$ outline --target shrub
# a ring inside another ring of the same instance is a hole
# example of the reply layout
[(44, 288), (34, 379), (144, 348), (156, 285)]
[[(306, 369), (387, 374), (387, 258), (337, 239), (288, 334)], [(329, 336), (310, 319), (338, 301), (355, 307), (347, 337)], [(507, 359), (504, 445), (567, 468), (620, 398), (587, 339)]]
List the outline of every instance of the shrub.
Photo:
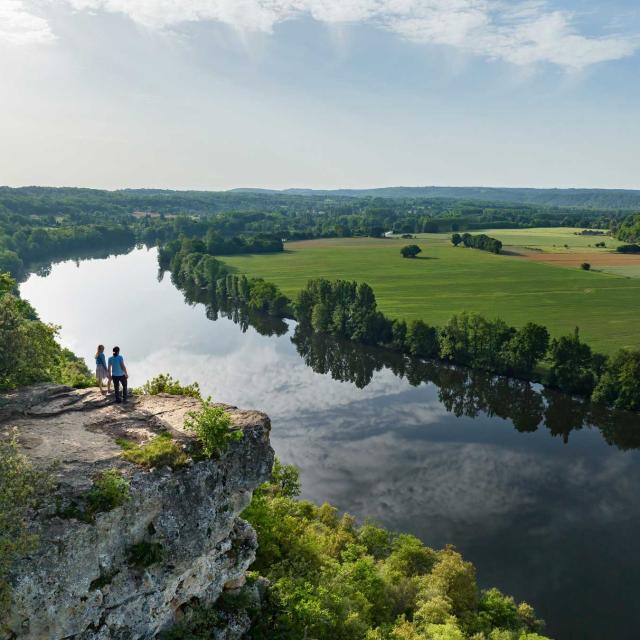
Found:
[(142, 445), (138, 445), (127, 439), (117, 439), (116, 442), (124, 449), (122, 456), (125, 460), (148, 468), (157, 467), (163, 467), (167, 466), (176, 469), (183, 466), (188, 462), (189, 458), (185, 452), (173, 439), (170, 433), (165, 432), (156, 436), (146, 443)]
[(586, 262), (582, 262), (580, 266), (582, 270), (583, 270), (587, 271), (591, 269), (591, 264)]
[(10, 590), (8, 582), (8, 576), (18, 558), (34, 549), (37, 543), (37, 537), (29, 533), (26, 521), (29, 510), (35, 506), (40, 498), (52, 489), (53, 483), (51, 469), (43, 471), (36, 470), (26, 457), (19, 451), (15, 431), (6, 439), (0, 438), (0, 618), (4, 617), (4, 612), (9, 602)]
[(201, 395), (198, 383), (195, 382), (189, 385), (182, 385), (178, 380), (174, 380), (171, 375), (167, 374), (160, 374), (148, 381), (144, 383), (142, 387), (134, 389), (135, 395), (157, 395), (161, 393), (166, 393), (172, 395), (187, 396), (201, 399)]
[(95, 523), (96, 513), (107, 512), (125, 503), (130, 499), (129, 482), (118, 469), (110, 469), (100, 474), (94, 482), (92, 487), (88, 491), (81, 495), (67, 507), (58, 513), (59, 517), (74, 518), (87, 523)]
[(189, 412), (184, 425), (186, 429), (193, 432), (199, 441), (206, 456), (210, 458), (216, 456), (220, 456), (228, 447), (231, 442), (241, 440), (243, 436), (242, 431), (231, 429), (231, 419), (228, 413), (220, 406), (212, 406), (208, 400), (202, 402), (201, 410)]
[(128, 501), (130, 497), (129, 486), (129, 481), (123, 477), (121, 472), (116, 469), (111, 469), (102, 473), (95, 481), (93, 486), (89, 491), (86, 497), (87, 508), (85, 513), (94, 521), (96, 513), (109, 511), (123, 504)]

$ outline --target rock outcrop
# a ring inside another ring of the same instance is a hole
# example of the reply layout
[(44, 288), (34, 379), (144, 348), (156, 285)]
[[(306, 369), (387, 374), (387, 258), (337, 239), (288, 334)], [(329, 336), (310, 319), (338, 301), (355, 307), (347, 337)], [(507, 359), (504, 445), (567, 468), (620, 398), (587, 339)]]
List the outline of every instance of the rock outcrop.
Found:
[[(40, 540), (36, 551), (19, 563), (12, 582), (12, 602), (8, 624), (10, 639), (135, 639), (152, 638), (179, 619), (186, 607), (195, 602), (214, 603), (224, 588), (235, 588), (256, 556), (256, 534), (239, 516), (257, 486), (268, 478), (274, 457), (269, 442), (270, 421), (265, 414), (228, 407), (235, 428), (242, 429), (243, 439), (231, 445), (219, 460), (194, 461), (173, 472), (169, 467), (148, 470), (123, 460), (116, 438), (125, 437), (143, 443), (162, 431), (170, 431), (178, 442), (186, 443), (191, 436), (182, 429), (186, 412), (198, 408), (197, 399), (163, 395), (132, 398), (126, 405), (116, 405), (95, 390), (76, 390), (54, 385), (39, 385), (3, 398), (0, 407), (0, 432), (17, 426), (20, 446), (37, 467), (58, 463), (55, 472), (60, 485), (33, 518), (32, 528)], [(121, 506), (96, 515), (94, 524), (63, 516), (64, 506), (90, 487), (100, 471), (118, 468), (130, 483), (130, 499)], [(160, 558), (144, 567), (132, 560), (132, 547), (146, 543)]]

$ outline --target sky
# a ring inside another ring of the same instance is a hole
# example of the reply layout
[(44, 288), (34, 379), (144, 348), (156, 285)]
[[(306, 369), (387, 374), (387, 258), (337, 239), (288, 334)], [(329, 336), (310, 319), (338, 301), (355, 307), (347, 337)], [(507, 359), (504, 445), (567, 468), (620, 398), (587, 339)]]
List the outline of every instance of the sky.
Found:
[(217, 190), (238, 187), (356, 188), (407, 185), (640, 188), (640, 3), (636, 0), (163, 0), (0, 0), (0, 184), (109, 188), (140, 187)]

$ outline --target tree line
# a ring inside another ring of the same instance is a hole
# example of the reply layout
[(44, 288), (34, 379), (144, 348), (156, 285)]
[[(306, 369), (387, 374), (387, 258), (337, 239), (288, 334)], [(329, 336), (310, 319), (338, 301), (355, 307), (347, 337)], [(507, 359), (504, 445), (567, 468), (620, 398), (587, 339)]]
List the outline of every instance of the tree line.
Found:
[(451, 238), (452, 244), (457, 247), (461, 243), (466, 247), (474, 248), (498, 254), (502, 251), (502, 242), (485, 234), (480, 234), (472, 235), (468, 233), (465, 233), (461, 235), (458, 233), (454, 233)]
[(179, 236), (170, 234), (175, 218), (181, 218), (182, 227), (206, 222), (195, 235), (203, 238), (210, 224), (225, 239), (266, 234), (289, 240), (326, 237), (345, 237), (357, 235), (381, 236), (386, 230), (399, 233), (471, 231), (486, 228), (521, 228), (541, 226), (567, 226), (608, 229), (621, 224), (627, 212), (613, 209), (575, 208), (483, 201), (451, 197), (439, 198), (400, 196), (392, 198), (369, 195), (360, 197), (314, 194), (259, 193), (246, 191), (212, 192), (153, 190), (130, 190), (106, 191), (87, 189), (30, 187), (15, 189), (0, 186), (0, 227), (2, 217), (17, 218), (24, 224), (98, 224), (124, 223), (137, 228), (137, 241), (156, 245)]
[(4, 225), (0, 219), (0, 272), (8, 272), (15, 277), (22, 277), (31, 263), (65, 257), (71, 253), (88, 249), (94, 250), (99, 247), (133, 247), (136, 240), (135, 230), (131, 226), (112, 223), (84, 224), (74, 224), (62, 225), (54, 221), (51, 226), (40, 224), (26, 224), (22, 221), (5, 222)]
[(640, 351), (622, 350), (610, 358), (595, 352), (581, 339), (577, 328), (573, 334), (551, 339), (547, 327), (531, 322), (517, 329), (500, 319), (489, 319), (479, 314), (466, 312), (452, 316), (443, 327), (434, 327), (421, 320), (388, 319), (378, 308), (374, 292), (368, 284), (341, 280), (311, 279), (293, 301), (289, 300), (273, 283), (229, 273), (224, 264), (208, 254), (191, 251), (200, 241), (183, 238), (176, 254), (164, 246), (159, 253), (160, 267), (171, 271), (179, 287), (189, 284), (211, 291), (223, 301), (276, 317), (294, 317), (302, 328), (367, 345), (382, 347), (421, 358), (436, 359), (453, 364), (526, 380), (539, 379), (541, 367), (547, 370), (541, 380), (548, 386), (569, 394), (590, 398), (595, 402), (621, 409), (640, 410)]
[(640, 435), (637, 428), (637, 415), (619, 411), (550, 389), (536, 390), (527, 381), (512, 377), (498, 376), (476, 369), (461, 367), (444, 367), (435, 361), (412, 357), (384, 348), (362, 346), (352, 341), (338, 339), (333, 336), (315, 333), (298, 325), (291, 339), (306, 365), (318, 373), (331, 375), (334, 379), (353, 383), (359, 388), (364, 388), (371, 382), (375, 372), (386, 369), (413, 386), (430, 383), (437, 387), (438, 397), (446, 410), (458, 416), (477, 417), (480, 412), (512, 421), (514, 428), (521, 432), (535, 432), (542, 424), (552, 436), (567, 442), (571, 432), (589, 426), (598, 427), (607, 442), (624, 450), (640, 448)]
[(617, 247), (616, 251), (620, 253), (629, 254), (636, 254), (640, 253), (640, 244), (627, 244), (625, 245), (621, 245)]
[(182, 288), (193, 287), (206, 290), (219, 299), (222, 305), (228, 304), (239, 307), (245, 306), (250, 310), (280, 318), (291, 314), (290, 301), (279, 289), (276, 285), (259, 278), (248, 278), (244, 275), (232, 274), (222, 262), (207, 252), (206, 244), (202, 240), (183, 238), (160, 248), (158, 256), (160, 268), (171, 272), (175, 283)]
[(299, 293), (294, 305), (295, 316), (301, 325), (315, 332), (327, 334), (370, 345), (377, 345), (422, 358), (434, 358), (447, 362), (502, 375), (534, 380), (541, 364), (546, 365), (545, 384), (566, 393), (590, 398), (596, 402), (622, 409), (640, 410), (640, 351), (621, 350), (612, 359), (595, 352), (581, 339), (577, 328), (573, 334), (552, 339), (546, 327), (530, 322), (520, 328), (511, 327), (501, 319), (492, 320), (475, 313), (462, 313), (454, 316), (442, 327), (431, 326), (421, 320), (406, 321), (397, 319), (391, 320), (378, 311), (374, 293), (368, 284), (317, 279), (310, 281)]
[(617, 220), (612, 221), (612, 229), (618, 239), (629, 243), (640, 244), (640, 212), (626, 217), (620, 222)]

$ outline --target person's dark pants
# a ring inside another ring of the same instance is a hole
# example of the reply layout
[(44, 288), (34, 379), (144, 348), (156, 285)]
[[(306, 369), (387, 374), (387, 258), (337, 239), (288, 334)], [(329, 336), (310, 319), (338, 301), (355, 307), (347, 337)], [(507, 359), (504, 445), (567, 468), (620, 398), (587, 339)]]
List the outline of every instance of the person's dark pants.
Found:
[(124, 375), (122, 376), (112, 376), (114, 386), (115, 396), (116, 402), (121, 402), (120, 384), (122, 384), (122, 396), (126, 402), (127, 394), (127, 379)]

